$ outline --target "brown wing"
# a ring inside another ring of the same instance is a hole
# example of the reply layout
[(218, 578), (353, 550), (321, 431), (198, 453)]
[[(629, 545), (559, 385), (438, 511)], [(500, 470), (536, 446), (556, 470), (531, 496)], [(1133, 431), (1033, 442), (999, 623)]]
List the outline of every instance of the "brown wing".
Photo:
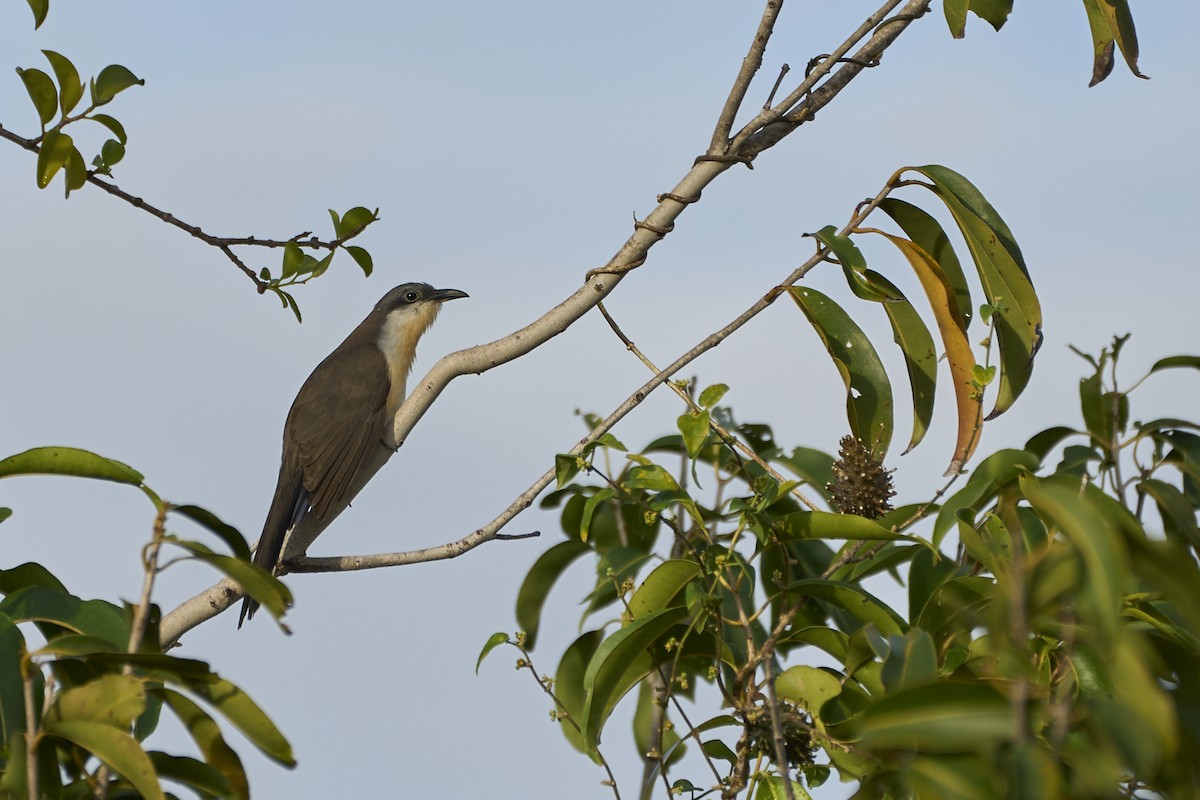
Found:
[(300, 390), (289, 414), (285, 429), (285, 449), (292, 448), (303, 471), (303, 485), (308, 494), (312, 513), (322, 519), (337, 501), (343, 499), (376, 443), (382, 441), (385, 408), (389, 387), (389, 378), (385, 359), (378, 347), (372, 344), (336, 350), (319, 365)]

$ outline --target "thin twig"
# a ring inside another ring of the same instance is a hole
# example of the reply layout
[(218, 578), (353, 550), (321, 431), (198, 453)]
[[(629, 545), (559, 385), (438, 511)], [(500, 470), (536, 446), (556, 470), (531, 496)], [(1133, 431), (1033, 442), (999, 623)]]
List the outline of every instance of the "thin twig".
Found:
[(710, 144), (709, 153), (717, 156), (726, 152), (733, 123), (755, 76), (762, 65), (763, 55), (773, 32), (774, 25), (783, 6), (783, 0), (768, 0), (748, 52), (736, 77), (732, 88), (719, 115)]
[[(252, 246), (268, 248), (282, 248), (291, 243), (304, 248), (333, 251), (358, 235), (366, 226), (360, 226), (343, 237), (327, 241), (312, 236), (302, 240), (298, 237), (286, 240), (262, 239), (255, 237), (227, 237), (215, 236), (123, 190), (113, 183), (102, 179), (94, 173), (89, 173), (86, 179), (89, 183), (162, 221), (179, 229), (209, 245), (218, 248), (242, 272), (254, 283), (259, 293), (267, 292), (269, 284), (259, 278), (255, 271), (247, 266), (229, 248), (236, 246)], [(41, 151), (37, 139), (28, 139), (6, 129), (0, 124), (0, 136), (34, 153)]]
[[(783, 486), (789, 480), (771, 466), (748, 446), (710, 415), (709, 426), (723, 442), (741, 452), (764, 470)], [(597, 307), (612, 330), (631, 352), (653, 373), (659, 373), (658, 369), (623, 332), (601, 302)], [(674, 382), (668, 382), (668, 386), (686, 403), (691, 411), (699, 412), (700, 408), (689, 394)], [(811, 510), (819, 510), (818, 506), (800, 491), (798, 486), (789, 491), (794, 497)]]
[[(535, 681), (539, 686), (555, 704), (562, 716), (558, 717), (559, 721), (565, 719), (578, 734), (582, 735), (582, 730), (579, 725), (570, 714), (569, 711), (553, 691), (551, 680), (540, 677), (533, 664), (531, 656), (528, 651), (520, 642), (509, 642), (521, 652), (523, 658), (518, 663), (518, 668), (523, 668), (528, 670)], [(617, 800), (620, 800), (620, 795), (614, 774), (597, 746), (595, 752), (608, 776), (606, 783), (612, 790)]]

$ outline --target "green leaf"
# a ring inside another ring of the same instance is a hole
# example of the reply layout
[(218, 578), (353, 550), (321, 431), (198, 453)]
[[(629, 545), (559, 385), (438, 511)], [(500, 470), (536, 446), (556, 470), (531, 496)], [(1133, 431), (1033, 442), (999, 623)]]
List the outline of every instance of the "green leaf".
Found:
[(4, 507), (0, 507), (0, 523), (11, 517), (13, 512), (10, 508)]
[(294, 242), (288, 242), (285, 244), (283, 254), (281, 270), (281, 279), (285, 280), (299, 274), (304, 262), (304, 254), (298, 245)]
[(212, 566), (239, 584), (243, 591), (261, 604), (272, 616), (278, 622), (293, 602), (291, 593), (284, 583), (273, 575), (242, 559), (216, 553), (201, 543), (168, 535), (163, 540), (189, 551), (197, 559)]
[(674, 477), (661, 466), (653, 464), (635, 466), (629, 469), (624, 484), (627, 488), (661, 492), (668, 491), (672, 492), (681, 490)]
[(211, 512), (198, 506), (192, 505), (172, 506), (170, 510), (187, 518), (214, 534), (228, 546), (236, 557), (249, 561), (251, 557), (249, 545), (237, 529), (224, 522)]
[(48, 74), (35, 68), (25, 69), (17, 68), (17, 73), (21, 79), (32, 102), (38, 114), (42, 130), (56, 116), (58, 105), (58, 99), (57, 90), (53, 81)]
[(1200, 356), (1194, 356), (1180, 355), (1161, 359), (1154, 364), (1150, 370), (1151, 374), (1167, 369), (1176, 368), (1190, 368), (1200, 370)]
[(1124, 393), (1104, 392), (1101, 377), (1098, 373), (1080, 382), (1081, 409), (1088, 432), (1093, 439), (1093, 443), (1105, 452), (1107, 460), (1111, 462), (1115, 458), (1118, 435), (1126, 430), (1129, 412), (1128, 398)]
[(133, 737), (123, 731), (103, 723), (80, 721), (66, 721), (47, 726), (45, 734), (67, 740), (76, 744), (95, 755), (115, 772), (130, 782), (145, 800), (165, 800), (150, 758)]
[(1013, 734), (1012, 707), (1008, 700), (986, 684), (947, 682), (942, 681), (909, 689), (884, 697), (866, 710), (862, 717), (860, 746), (869, 749), (919, 749), (924, 751), (944, 753), (986, 751), (1009, 738)]
[(791, 797), (797, 800), (811, 800), (811, 797), (801, 784), (784, 777), (760, 774), (757, 779), (757, 788), (754, 795), (754, 800), (788, 800), (789, 795), (784, 781), (789, 781), (791, 785)]
[(938, 679), (938, 659), (933, 640), (926, 631), (913, 628), (904, 637), (894, 636), (889, 638), (889, 652), (883, 663), (881, 674), (881, 680), (889, 694), (902, 690), (934, 682)]
[(1024, 450), (1036, 456), (1040, 462), (1060, 443), (1071, 436), (1078, 434), (1076, 430), (1063, 426), (1055, 426), (1037, 433), (1026, 442)]
[(86, 163), (78, 149), (72, 146), (65, 162), (65, 182), (66, 196), (69, 196), (70, 192), (77, 190), (85, 184), (88, 176)]
[(586, 543), (589, 539), (592, 521), (599, 504), (604, 503), (612, 499), (616, 493), (612, 488), (605, 487), (588, 497), (584, 504), (579, 526), (580, 542)]
[(30, 586), (45, 586), (65, 594), (68, 593), (65, 587), (56, 577), (40, 564), (29, 562), (7, 570), (0, 570), (0, 594), (11, 594), (20, 589)]
[(1089, 87), (1095, 86), (1110, 75), (1114, 64), (1114, 44), (1119, 48), (1132, 74), (1143, 79), (1148, 78), (1139, 71), (1137, 64), (1139, 49), (1134, 23), (1127, 0), (1083, 0), (1093, 41), (1093, 72)]
[(847, 611), (864, 625), (871, 624), (884, 636), (902, 635), (908, 627), (902, 617), (880, 600), (856, 585), (843, 582), (820, 579), (804, 579), (790, 584), (783, 590), (789, 597), (798, 596), (818, 599)]
[(97, 106), (107, 104), (119, 93), (135, 85), (144, 85), (145, 81), (136, 77), (130, 70), (120, 65), (110, 65), (101, 70), (92, 83), (91, 92), (93, 105)]
[(359, 246), (351, 245), (343, 247), (351, 256), (363, 272), (365, 277), (369, 277), (372, 273), (373, 269), (373, 261), (371, 256), (367, 250)]
[(104, 653), (124, 652), (117, 645), (99, 637), (83, 634), (68, 633), (57, 637), (44, 646), (33, 651), (33, 655), (50, 655), (66, 657), (92, 655)]
[(331, 250), (328, 254), (319, 260), (312, 256), (308, 255), (305, 256), (305, 267), (302, 271), (309, 272), (313, 278), (319, 277), (327, 271), (336, 252)]
[(24, 732), (26, 723), (24, 693), (24, 686), (21, 676), (21, 665), (23, 656), (26, 650), (26, 643), (23, 635), (14, 622), (7, 614), (0, 613), (0, 737), (0, 742), (8, 742), (13, 735)]
[(240, 731), (264, 754), (278, 763), (290, 767), (296, 763), (289, 743), (272, 721), (253, 700), (238, 687), (227, 680), (219, 677), (215, 680), (203, 681), (179, 680), (164, 676), (168, 680), (184, 685), (195, 695), (209, 703)]
[(636, 620), (675, 605), (685, 587), (701, 574), (701, 566), (692, 560), (673, 559), (664, 562), (655, 568), (645, 579), (634, 593), (629, 602), (629, 613)]
[(943, 8), (947, 23), (953, 38), (964, 38), (966, 19), (970, 0), (943, 0)]
[(965, 34), (966, 15), (969, 10), (992, 25), (995, 30), (999, 31), (1012, 11), (1013, 0), (944, 0), (943, 5), (945, 16), (951, 33), (954, 38), (962, 38)]
[(127, 144), (127, 136), (123, 126), (118, 120), (109, 115), (96, 113), (86, 118), (103, 125), (117, 137), (117, 141), (123, 145)]
[(847, 392), (847, 416), (853, 434), (870, 447), (882, 458), (891, 442), (893, 423), (893, 403), (890, 383), (874, 348), (857, 324), (832, 299), (808, 287), (790, 287), (789, 293), (817, 331), (843, 379)]
[(80, 722), (99, 723), (126, 730), (144, 710), (146, 703), (143, 680), (130, 675), (102, 675), (86, 684), (67, 688), (59, 692), (45, 716), (46, 724), (50, 727), (66, 722)]
[(584, 467), (581, 456), (569, 454), (556, 454), (555, 459), (556, 488), (561, 489), (567, 485)]
[(249, 790), (243, 766), (237, 754), (222, 738), (219, 726), (194, 702), (178, 692), (166, 688), (154, 690), (164, 701), (188, 731), (206, 762), (218, 770), (229, 784), (234, 796), (240, 800), (249, 800)]
[(282, 290), (280, 294), (284, 302), (284, 306), (292, 311), (298, 323), (303, 323), (301, 312), (295, 299), (292, 295)]
[(1067, 537), (1081, 561), (1083, 578), (1076, 600), (1081, 627), (1085, 627), (1101, 646), (1111, 647), (1116, 639), (1123, 588), (1129, 574), (1128, 556), (1112, 526), (1116, 521), (1085, 492), (1081, 495), (1076, 480), (1041, 480), (1026, 474), (1019, 481), (1022, 493), (1049, 527), (1053, 525)]
[(39, 150), (37, 162), (37, 184), (39, 188), (46, 188), (61, 168), (65, 167), (76, 151), (72, 138), (68, 135), (56, 130), (49, 130), (44, 136)]
[(1034, 356), (1041, 342), (1042, 315), (1041, 308), (1019, 248), (1008, 226), (981, 193), (961, 175), (943, 166), (927, 165), (914, 169), (933, 181), (933, 190), (951, 212), (970, 250), (982, 283), (987, 302), (996, 309), (993, 319), (1001, 369), (997, 400), (987, 419), (992, 419), (1011, 407), (1027, 385), (1032, 373)]
[[(568, 718), (562, 722), (562, 732), (572, 746), (581, 752), (587, 752), (579, 727), (582, 720), (586, 696), (584, 681), (588, 666), (591, 662), (597, 649), (604, 638), (602, 629), (585, 633), (578, 637), (565, 651), (557, 669), (554, 684), (556, 696)], [(592, 759), (598, 761), (595, 755), (591, 755)]]
[(853, 292), (862, 299), (880, 303), (888, 318), (893, 332), (893, 338), (904, 356), (913, 399), (914, 413), (913, 433), (905, 452), (911, 451), (923, 438), (932, 418), (935, 397), (937, 362), (937, 354), (932, 337), (920, 316), (900, 290), (882, 275), (866, 268), (866, 263), (859, 248), (848, 238), (838, 235), (831, 225), (813, 235), (832, 250), (842, 264), (844, 273)]
[(1194, 548), (1200, 549), (1200, 528), (1196, 520), (1196, 510), (1183, 493), (1172, 485), (1157, 479), (1146, 479), (1138, 484), (1138, 491), (1143, 492), (1153, 498), (1158, 508), (1167, 537), (1174, 537)]
[(784, 541), (807, 539), (863, 540), (884, 541), (922, 541), (914, 537), (895, 532), (870, 519), (852, 514), (844, 514), (819, 511), (797, 511), (783, 516), (771, 523), (771, 529), (777, 532)]
[(620, 699), (653, 669), (653, 659), (646, 649), (686, 617), (686, 609), (677, 607), (651, 613), (630, 623), (603, 641), (597, 649), (587, 668), (583, 684), (586, 697), (580, 724), (585, 751), (594, 755), (598, 746), (603, 725)]
[(49, 0), (27, 0), (28, 5), (33, 13), (35, 21), (35, 30), (40, 27), (45, 20), (48, 13)]
[(706, 409), (710, 409), (718, 403), (725, 395), (729, 391), (729, 387), (725, 384), (718, 383), (710, 386), (706, 388), (701, 392), (698, 403), (701, 408)]
[(960, 510), (969, 508), (977, 515), (997, 494), (1004, 487), (1015, 481), (1020, 475), (1036, 470), (1039, 463), (1038, 456), (1022, 450), (1006, 449), (992, 454), (985, 459), (974, 469), (965, 486), (949, 498), (942, 506), (935, 521), (932, 541), (935, 547), (940, 545), (945, 535), (955, 524)]
[(101, 152), (101, 156), (106, 166), (111, 167), (119, 163), (124, 158), (125, 152), (125, 147), (121, 143), (114, 139), (109, 139), (102, 145)]
[(689, 458), (695, 459), (704, 445), (708, 438), (710, 421), (710, 412), (705, 410), (698, 413), (687, 413), (680, 416), (677, 421), (677, 425), (682, 435)]
[(821, 709), (825, 702), (841, 693), (842, 683), (840, 679), (827, 670), (805, 665), (797, 665), (786, 670), (776, 678), (776, 690), (779, 696), (790, 701), (809, 712), (814, 718), (818, 718)]
[(476, 674), (478, 674), (479, 669), (487, 655), (497, 647), (510, 642), (510, 638), (507, 633), (500, 631), (492, 634), (485, 643), (477, 660), (476, 669)]
[(44, 49), (42, 52), (49, 62), (55, 74), (59, 88), (59, 106), (65, 119), (83, 97), (83, 87), (77, 70), (70, 60), (56, 52)]
[(580, 541), (572, 539), (553, 546), (540, 556), (529, 570), (518, 592), (516, 603), (516, 617), (519, 628), (526, 633), (528, 649), (532, 650), (535, 646), (540, 623), (540, 618), (545, 601), (553, 585), (567, 568), (591, 549)]
[(199, 796), (233, 797), (234, 794), (229, 780), (216, 768), (194, 758), (171, 755), (157, 751), (149, 751), (149, 755), (156, 772), (160, 778), (177, 782), (196, 790)]
[(339, 240), (352, 238), (367, 226), (378, 220), (378, 208), (373, 212), (363, 207), (356, 207), (349, 210), (342, 216), (339, 227), (334, 227)]
[(0, 604), (0, 613), (6, 614), (15, 622), (34, 621), (47, 639), (51, 639), (63, 629), (100, 638), (121, 649), (127, 646), (129, 639), (129, 627), (123, 611), (115, 605), (99, 600), (84, 600), (48, 586), (27, 586), (8, 594)]
[(62, 475), (92, 478), (138, 486), (144, 482), (142, 474), (122, 463), (84, 450), (66, 447), (41, 447), (28, 450), (0, 461), (0, 478), (24, 475)]

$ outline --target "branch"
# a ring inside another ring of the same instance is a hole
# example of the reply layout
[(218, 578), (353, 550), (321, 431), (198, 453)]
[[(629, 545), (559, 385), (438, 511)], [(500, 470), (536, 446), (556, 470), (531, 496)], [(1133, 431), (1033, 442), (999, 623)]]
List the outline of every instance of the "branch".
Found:
[[(673, 230), (675, 221), (688, 205), (699, 201), (702, 191), (733, 164), (750, 162), (753, 156), (735, 153), (721, 156), (702, 155), (671, 191), (658, 196), (658, 206), (643, 220), (635, 222), (634, 231), (605, 266), (588, 272), (582, 287), (530, 324), (503, 338), (443, 356), (416, 385), (394, 417), (391, 439), (398, 449), (441, 392), (457, 377), (482, 373), (520, 357), (558, 335), (607, 297), (626, 276), (645, 262), (650, 248)], [(606, 432), (674, 374), (719, 343), (771, 304), (781, 292), (777, 286), (726, 326), (702, 340), (633, 393), (569, 452), (576, 455)], [(348, 505), (392, 455), (393, 450), (379, 444), (339, 505), (334, 506), (322, 521), (309, 515), (289, 533), (282, 558), (286, 562), (302, 558), (311, 544)], [(162, 623), (164, 645), (228, 607), (241, 593), (224, 580), (164, 616)], [(429, 550), (433, 552), (454, 552), (441, 558), (457, 556), (495, 538), (501, 528), (527, 507), (556, 477), (551, 468), (523, 492), (495, 520), (459, 541)], [(874, 17), (895, 6), (900, 0), (891, 0), (832, 53), (845, 53), (872, 28), (877, 32), (855, 57), (866, 55), (876, 60), (907, 26), (909, 19), (878, 24)], [(829, 103), (864, 67), (847, 62), (818, 91), (820, 108)], [(806, 113), (793, 121), (770, 123), (780, 130), (755, 144), (754, 155), (772, 146), (812, 116)], [(790, 286), (827, 257), (829, 251), (821, 249), (782, 282)], [(891, 189), (890, 183), (876, 198), (860, 207), (844, 233), (859, 223)], [(801, 87), (810, 86), (826, 75), (836, 61), (831, 57), (816, 67)], [(931, 0), (910, 0), (904, 13), (925, 12)], [(412, 554), (402, 553), (383, 557), (406, 558), (402, 563), (414, 563)]]
[(754, 77), (762, 66), (763, 56), (768, 42), (773, 32), (774, 25), (782, 8), (783, 0), (768, 0), (753, 41), (719, 117), (708, 152), (713, 155), (724, 153), (729, 143), (729, 137), (734, 121)]
[[(291, 244), (312, 249), (333, 251), (355, 237), (364, 229), (365, 225), (338, 239), (324, 241), (306, 232), (287, 240), (261, 239), (254, 237), (220, 237), (205, 232), (199, 227), (186, 222), (163, 210), (121, 189), (113, 183), (103, 180), (90, 171), (86, 179), (89, 183), (168, 224), (180, 229), (203, 242), (220, 250), (242, 272), (255, 284), (257, 291), (261, 294), (267, 291), (270, 285), (264, 281), (230, 249), (235, 246), (254, 246), (268, 248), (281, 248)], [(41, 152), (37, 139), (28, 139), (6, 129), (0, 124), (0, 138), (6, 139), (34, 153)]]

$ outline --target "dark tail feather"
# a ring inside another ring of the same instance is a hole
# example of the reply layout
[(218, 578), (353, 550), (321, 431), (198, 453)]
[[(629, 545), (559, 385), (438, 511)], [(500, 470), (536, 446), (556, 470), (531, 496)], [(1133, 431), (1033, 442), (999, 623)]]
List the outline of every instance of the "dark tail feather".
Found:
[[(277, 566), (288, 530), (302, 519), (308, 508), (308, 493), (303, 489), (303, 473), (297, 464), (291, 463), (285, 456), (281, 467), (276, 489), (253, 560), (254, 565), (273, 574)], [(238, 624), (239, 630), (246, 619), (252, 618), (260, 604), (248, 595), (243, 602)]]

